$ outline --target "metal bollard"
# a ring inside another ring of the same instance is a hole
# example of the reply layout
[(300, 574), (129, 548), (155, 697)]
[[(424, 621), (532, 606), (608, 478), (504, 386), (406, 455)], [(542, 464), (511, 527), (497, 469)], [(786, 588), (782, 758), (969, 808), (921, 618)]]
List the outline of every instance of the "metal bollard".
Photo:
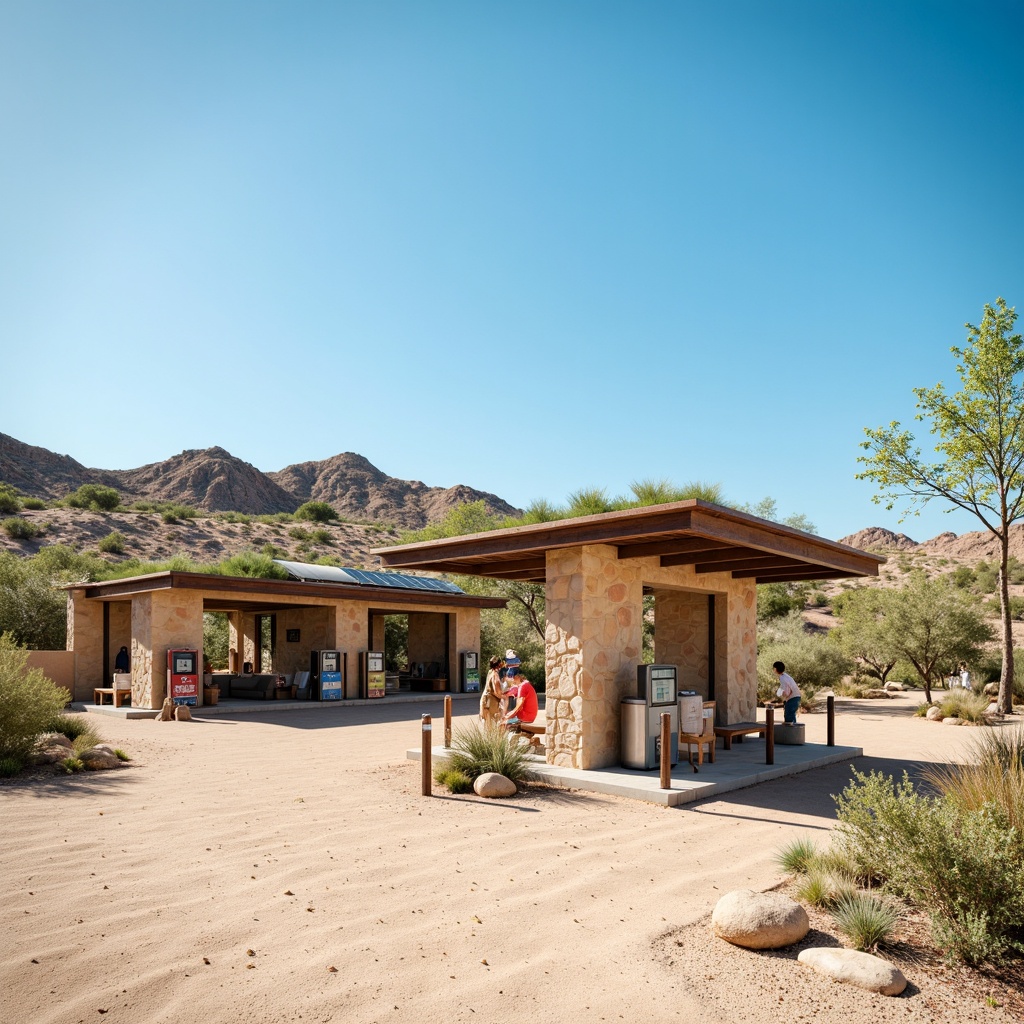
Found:
[(431, 746), (432, 734), (432, 722), (430, 714), (423, 714), (421, 718), (421, 737), (422, 741), (421, 756), (421, 792), (423, 796), (432, 796)]
[(834, 695), (828, 695), (827, 700), (827, 746), (835, 746), (835, 700)]
[(766, 706), (766, 730), (765, 734), (766, 746), (766, 765), (774, 765), (774, 706)]
[(660, 789), (671, 789), (671, 740), (670, 713), (662, 713), (660, 717), (661, 728), (660, 733)]
[(451, 746), (452, 728), (452, 700), (450, 695), (444, 696), (444, 748), (448, 750)]

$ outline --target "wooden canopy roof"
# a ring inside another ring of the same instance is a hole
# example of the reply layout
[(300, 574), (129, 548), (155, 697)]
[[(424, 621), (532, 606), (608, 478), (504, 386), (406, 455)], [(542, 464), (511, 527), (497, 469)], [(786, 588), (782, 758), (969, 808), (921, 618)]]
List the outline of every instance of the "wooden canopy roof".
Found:
[(729, 573), (735, 578), (750, 578), (760, 583), (878, 575), (878, 568), (886, 559), (820, 537), (700, 500), (689, 500), (419, 543), (375, 549), (383, 567), (428, 570), (531, 582), (545, 582), (547, 550), (591, 544), (615, 545), (620, 559), (657, 556), (662, 566), (693, 565), (696, 573)]

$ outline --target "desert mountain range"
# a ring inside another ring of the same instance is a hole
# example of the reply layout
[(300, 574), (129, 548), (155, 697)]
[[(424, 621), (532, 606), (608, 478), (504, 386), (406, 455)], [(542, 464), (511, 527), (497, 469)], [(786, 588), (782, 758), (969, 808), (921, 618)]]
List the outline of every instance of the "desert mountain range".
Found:
[(256, 516), (291, 511), (310, 499), (329, 503), (342, 517), (389, 524), (404, 529), (418, 529), (442, 518), (451, 507), (481, 499), (493, 513), (515, 515), (519, 511), (499, 497), (461, 484), (445, 488), (389, 477), (357, 453), (341, 453), (325, 460), (297, 463), (276, 472), (263, 472), (219, 447), (185, 451), (163, 461), (128, 470), (88, 469), (69, 455), (60, 455), (0, 433), (0, 480), (17, 488), (23, 495), (55, 502), (83, 484), (98, 484), (115, 488), (126, 505), (136, 501), (177, 502), (210, 512), (238, 512)]

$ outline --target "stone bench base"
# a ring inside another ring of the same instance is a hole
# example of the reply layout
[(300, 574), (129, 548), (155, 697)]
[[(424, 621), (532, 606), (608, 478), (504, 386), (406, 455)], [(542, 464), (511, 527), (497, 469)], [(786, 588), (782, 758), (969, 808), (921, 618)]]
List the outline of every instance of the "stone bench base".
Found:
[(774, 740), (776, 744), (785, 745), (803, 745), (805, 742), (805, 726), (799, 723), (794, 725), (783, 723), (774, 725)]

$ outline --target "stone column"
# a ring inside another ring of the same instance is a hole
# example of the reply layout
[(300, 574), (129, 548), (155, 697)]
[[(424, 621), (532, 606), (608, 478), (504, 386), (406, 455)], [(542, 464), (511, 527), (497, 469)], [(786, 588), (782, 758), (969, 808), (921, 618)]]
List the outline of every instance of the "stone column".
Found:
[(203, 600), (201, 592), (172, 590), (141, 594), (132, 599), (132, 704), (136, 707), (159, 709), (166, 695), (166, 653), (169, 648), (196, 649), (199, 653), (201, 667), (203, 632)]
[(640, 662), (642, 643), (642, 577), (636, 562), (618, 559), (615, 546), (590, 545), (547, 552), (545, 657), (547, 684), (547, 758), (550, 763), (584, 769), (616, 765), (620, 758), (620, 704), (623, 697), (635, 694), (637, 666)]

